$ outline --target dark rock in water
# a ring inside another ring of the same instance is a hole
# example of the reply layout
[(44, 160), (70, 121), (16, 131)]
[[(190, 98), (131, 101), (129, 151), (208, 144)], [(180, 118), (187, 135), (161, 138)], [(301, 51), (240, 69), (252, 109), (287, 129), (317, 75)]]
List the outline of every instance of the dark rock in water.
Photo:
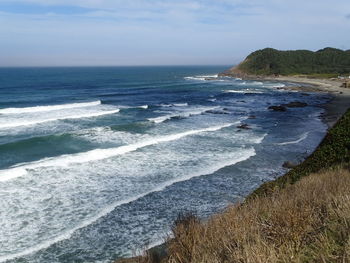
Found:
[(249, 124), (243, 124), (238, 126), (237, 127), (237, 128), (242, 129), (252, 129), (247, 125)]
[(290, 169), (295, 167), (298, 165), (294, 163), (289, 161), (287, 161), (283, 163), (282, 167)]
[(224, 111), (229, 111), (229, 109), (227, 108), (223, 108)]
[(256, 116), (255, 115), (252, 115), (248, 116), (248, 119), (256, 119)]
[(207, 110), (206, 113), (215, 114), (228, 114), (230, 113), (223, 110)]
[(285, 106), (279, 105), (281, 106), (269, 106), (268, 109), (275, 111), (285, 112), (287, 109)]
[(237, 102), (246, 103), (246, 101), (242, 100), (241, 100)]
[(304, 107), (308, 106), (308, 104), (303, 102), (295, 101), (285, 104), (280, 105), (282, 106), (292, 108), (300, 107)]
[(310, 96), (310, 94), (306, 93), (301, 93), (301, 95), (306, 96)]
[(173, 116), (169, 118), (171, 119), (176, 120), (184, 119), (186, 117), (178, 115), (177, 116)]

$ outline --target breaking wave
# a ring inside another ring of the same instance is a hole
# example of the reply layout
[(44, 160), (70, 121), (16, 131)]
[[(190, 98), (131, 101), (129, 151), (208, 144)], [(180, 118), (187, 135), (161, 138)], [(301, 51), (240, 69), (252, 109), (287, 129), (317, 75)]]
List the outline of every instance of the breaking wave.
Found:
[(292, 141), (284, 142), (280, 143), (276, 143), (276, 145), (283, 145), (296, 144), (304, 140), (308, 137), (309, 132), (304, 132), (306, 133), (303, 133), (299, 139)]
[(217, 107), (207, 107), (209, 108), (205, 108), (191, 111), (183, 112), (178, 112), (171, 114), (153, 118), (149, 118), (148, 120), (155, 123), (161, 123), (168, 120), (175, 119), (187, 118), (191, 116), (200, 115), (207, 112), (207, 111), (217, 109)]
[[(214, 173), (219, 170), (225, 167), (233, 165), (246, 160), (257, 154), (253, 148), (249, 148), (247, 149), (243, 149), (239, 152), (237, 157), (231, 160), (219, 163), (213, 166), (206, 170), (176, 178), (170, 180), (165, 182), (158, 186), (146, 192), (136, 195), (136, 196), (119, 201), (117, 201), (107, 206), (100, 210), (97, 214), (90, 218), (86, 219), (76, 226), (53, 238), (26, 249), (24, 251), (0, 257), (0, 262), (3, 262), (28, 255), (40, 250), (47, 248), (58, 242), (71, 238), (73, 234), (77, 231), (94, 223), (101, 218), (112, 212), (116, 207), (133, 202), (152, 193), (162, 191), (166, 188), (176, 183), (189, 180), (193, 178)], [(215, 127), (201, 130), (201, 131), (214, 131), (228, 126), (224, 126)], [(198, 133), (200, 130), (197, 130)]]
[(0, 114), (15, 114), (26, 113), (43, 112), (57, 110), (68, 109), (85, 107), (96, 106), (101, 104), (100, 100), (96, 101), (79, 103), (65, 104), (46, 106), (25, 107), (23, 108), (8, 108), (0, 109)]
[(25, 126), (34, 125), (43, 123), (55, 121), (59, 120), (74, 119), (88, 118), (95, 117), (117, 113), (121, 110), (118, 109), (114, 109), (116, 110), (102, 111), (89, 113), (85, 113), (73, 115), (62, 116), (58, 116), (53, 118), (43, 119), (36, 119), (20, 121), (16, 121), (16, 120), (11, 122), (9, 121), (3, 122), (5, 123), (0, 123), (0, 129), (15, 128), (13, 127)]
[(151, 139), (133, 144), (121, 146), (120, 147), (105, 149), (97, 149), (86, 152), (76, 154), (62, 155), (57, 157), (47, 158), (37, 161), (29, 163), (20, 164), (4, 170), (0, 170), (0, 182), (6, 181), (17, 178), (23, 176), (27, 174), (27, 170), (40, 168), (47, 167), (67, 167), (72, 164), (76, 164), (83, 163), (105, 159), (124, 154), (149, 146), (161, 143), (166, 142), (177, 140), (187, 136), (194, 135), (199, 133), (208, 132), (212, 132), (217, 131), (235, 124), (225, 124), (220, 126), (216, 126), (203, 129), (193, 130), (175, 134), (162, 136)]

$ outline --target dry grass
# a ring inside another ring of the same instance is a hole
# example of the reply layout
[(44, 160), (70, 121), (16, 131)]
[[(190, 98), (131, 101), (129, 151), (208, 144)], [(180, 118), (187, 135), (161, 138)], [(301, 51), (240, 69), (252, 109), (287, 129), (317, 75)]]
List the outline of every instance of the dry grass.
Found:
[(173, 229), (174, 238), (168, 241), (168, 257), (164, 262), (179, 263), (192, 263), (240, 262), (254, 263), (265, 262), (350, 262), (350, 172), (348, 168), (336, 168), (334, 169), (305, 177), (296, 183), (285, 188), (277, 191), (270, 196), (263, 197), (259, 196), (242, 205), (238, 204), (229, 208), (224, 213), (214, 216), (207, 222), (200, 222), (196, 217), (191, 215), (179, 218), (175, 223)]

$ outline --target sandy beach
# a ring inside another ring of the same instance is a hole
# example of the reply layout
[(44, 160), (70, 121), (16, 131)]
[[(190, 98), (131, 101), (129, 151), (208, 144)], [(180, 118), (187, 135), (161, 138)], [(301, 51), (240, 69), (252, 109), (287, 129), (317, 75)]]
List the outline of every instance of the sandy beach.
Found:
[(307, 92), (322, 92), (327, 93), (333, 96), (332, 100), (328, 103), (320, 106), (326, 110), (321, 117), (327, 123), (328, 127), (332, 127), (337, 121), (346, 111), (350, 106), (350, 88), (345, 88), (340, 86), (344, 83), (344, 80), (314, 79), (304, 77), (290, 76), (281, 76), (277, 77), (267, 77), (263, 79), (267, 80), (272, 81), (296, 83), (301, 86), (286, 86), (285, 89), (291, 90), (295, 90)]

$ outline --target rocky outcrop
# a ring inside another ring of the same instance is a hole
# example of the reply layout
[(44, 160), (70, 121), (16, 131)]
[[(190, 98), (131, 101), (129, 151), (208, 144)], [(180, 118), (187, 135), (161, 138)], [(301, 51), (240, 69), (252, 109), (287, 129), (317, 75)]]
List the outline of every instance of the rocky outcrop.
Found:
[(251, 129), (248, 124), (242, 124), (238, 126), (237, 127), (237, 128), (242, 129)]
[(289, 169), (293, 168), (297, 166), (298, 165), (294, 163), (289, 161), (287, 161), (283, 163), (282, 167), (285, 168)]
[(308, 104), (303, 102), (295, 101), (285, 104), (280, 105), (286, 107), (292, 108), (303, 107), (309, 106), (308, 105)]
[(275, 111), (284, 112), (288, 109), (284, 106), (280, 105), (278, 106), (269, 106), (268, 109)]

